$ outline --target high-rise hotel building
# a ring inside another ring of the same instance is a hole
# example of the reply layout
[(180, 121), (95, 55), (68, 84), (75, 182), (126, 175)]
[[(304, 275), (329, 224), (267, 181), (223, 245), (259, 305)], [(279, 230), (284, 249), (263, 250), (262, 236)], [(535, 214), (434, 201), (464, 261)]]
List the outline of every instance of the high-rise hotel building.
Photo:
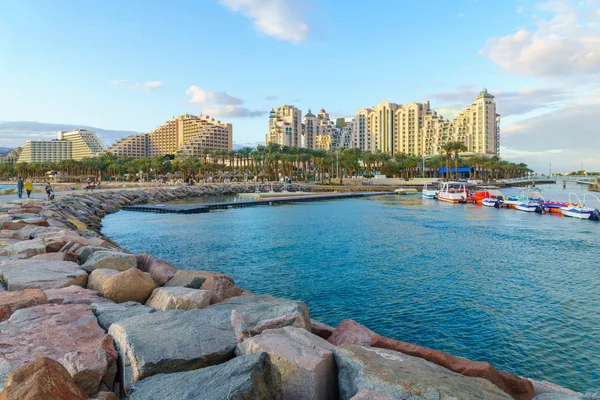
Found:
[(390, 154), (403, 153), (410, 155), (434, 155), (443, 153), (442, 146), (449, 141), (459, 141), (464, 143), (470, 153), (492, 155), (499, 155), (499, 127), (500, 117), (497, 113), (494, 96), (483, 89), (472, 104), (464, 109), (452, 120), (446, 119), (430, 108), (430, 102), (399, 104), (383, 101), (372, 108), (360, 108), (352, 119), (345, 119), (345, 126), (339, 127), (329, 120), (329, 115), (322, 110), (316, 116), (309, 111), (305, 116), (303, 125), (298, 125), (300, 110), (293, 106), (283, 106), (272, 110), (269, 122), (269, 131), (266, 142), (272, 142), (284, 145), (311, 148), (325, 148), (329, 150), (339, 147), (351, 147), (363, 150), (386, 152)]
[(17, 162), (21, 163), (25, 162), (29, 163), (52, 162), (59, 162), (65, 160), (79, 160), (92, 157), (101, 153), (104, 148), (100, 140), (93, 131), (80, 129), (66, 132), (59, 132), (57, 140), (39, 140), (27, 141), (25, 146), (19, 156)]
[(106, 150), (112, 154), (134, 158), (153, 157), (158, 155), (179, 154), (194, 156), (200, 156), (203, 149), (231, 151), (233, 146), (232, 135), (232, 124), (223, 123), (207, 116), (183, 115), (170, 120), (148, 133), (128, 136), (119, 140)]

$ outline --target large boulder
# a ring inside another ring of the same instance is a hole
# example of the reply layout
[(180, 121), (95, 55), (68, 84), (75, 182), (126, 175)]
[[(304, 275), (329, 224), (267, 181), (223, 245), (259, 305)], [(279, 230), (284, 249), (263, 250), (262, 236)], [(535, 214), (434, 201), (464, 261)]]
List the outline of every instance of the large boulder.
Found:
[(23, 255), (26, 259), (46, 252), (46, 247), (43, 239), (34, 239), (32, 240), (27, 240), (11, 245), (7, 247), (0, 248), (0, 256), (4, 256)]
[(55, 252), (59, 252), (67, 243), (71, 242), (78, 243), (82, 245), (86, 245), (88, 240), (73, 231), (62, 231), (55, 234), (51, 235), (45, 237), (46, 252), (51, 253)]
[(595, 396), (584, 396), (576, 395), (561, 393), (554, 392), (552, 393), (546, 393), (540, 394), (534, 397), (533, 400), (594, 400), (600, 398)]
[(87, 396), (91, 396), (106, 387), (112, 390), (116, 373), (116, 363), (117, 355), (111, 338), (99, 327), (96, 319), (89, 306), (80, 304), (69, 305), (46, 304), (18, 310), (8, 320), (0, 324), (0, 346), (3, 350), (0, 356), (0, 386), (3, 386), (10, 371), (40, 357), (49, 357), (61, 363), (69, 372), (79, 387)]
[(0, 291), (0, 322), (8, 319), (15, 311), (19, 309), (47, 303), (48, 301), (44, 292), (39, 289), (27, 289), (12, 292), (8, 291)]
[(483, 379), (466, 377), (419, 358), (389, 350), (346, 344), (335, 348), (334, 353), (338, 371), (340, 399), (344, 400), (353, 398), (360, 390), (371, 390), (398, 399), (412, 398), (421, 399), (433, 398), (443, 400), (462, 399), (511, 400), (510, 396), (488, 381)]
[(115, 322), (128, 318), (140, 315), (147, 314), (154, 312), (155, 310), (139, 303), (131, 301), (132, 302), (116, 303), (111, 302), (93, 303), (91, 304), (91, 308), (98, 320), (99, 325), (106, 330)]
[(535, 394), (531, 382), (515, 375), (498, 370), (490, 364), (486, 362), (470, 360), (439, 351), (384, 337), (373, 332), (352, 320), (343, 320), (327, 340), (334, 345), (352, 344), (375, 347), (397, 351), (415, 357), (421, 358), (468, 377), (483, 378), (491, 382), (517, 400), (530, 400)]
[(333, 354), (334, 346), (323, 339), (301, 328), (287, 327), (281, 329), (267, 330), (259, 335), (247, 339), (237, 345), (236, 354), (243, 355), (265, 352), (271, 356), (271, 360), (281, 377), (283, 399), (306, 400), (320, 400), (337, 399), (338, 394), (337, 379), (337, 371)]
[(56, 253), (47, 253), (41, 254), (31, 257), (32, 260), (59, 261), (65, 261), (76, 262), (78, 261), (77, 257), (75, 253), (67, 252), (58, 252)]
[(180, 399), (225, 400), (257, 399), (266, 400), (281, 400), (281, 383), (277, 372), (273, 368), (266, 353), (259, 353), (247, 356), (237, 357), (225, 363), (192, 371), (157, 375), (136, 383), (128, 394), (127, 399), (134, 400), (140, 399), (149, 400)]
[(237, 313), (245, 322), (249, 334), (260, 334), (263, 330), (291, 326), (310, 329), (310, 320), (305, 303), (277, 299), (267, 295), (262, 296), (240, 297), (203, 309), (185, 311), (179, 310), (157, 312), (125, 319), (115, 322), (110, 326), (109, 333), (113, 337), (121, 357), (124, 387), (127, 391), (132, 383), (156, 374), (178, 372), (200, 368), (221, 363), (233, 357), (237, 341), (235, 331), (232, 325), (232, 314)]
[(95, 269), (114, 269), (120, 271), (125, 271), (132, 268), (137, 268), (137, 255), (125, 253), (119, 251), (105, 250), (97, 251), (87, 258), (86, 262), (80, 267), (89, 272), (93, 271)]
[(154, 290), (151, 296), (146, 303), (146, 305), (156, 310), (187, 310), (204, 308), (208, 306), (210, 302), (210, 292), (205, 290), (194, 289), (182, 287), (162, 287)]
[(88, 396), (83, 393), (77, 385), (67, 369), (58, 362), (47, 357), (43, 357), (27, 363), (21, 367), (14, 370), (9, 374), (6, 385), (0, 394), (0, 400), (23, 400), (27, 399), (52, 400), (86, 400)]
[(144, 272), (149, 273), (158, 286), (164, 286), (169, 280), (173, 278), (177, 270), (174, 266), (151, 255), (146, 253), (138, 254), (138, 268)]
[(316, 335), (326, 340), (332, 335), (335, 330), (335, 328), (331, 326), (312, 319), (311, 320), (311, 332)]
[(93, 290), (85, 289), (74, 285), (65, 288), (55, 289), (50, 289), (45, 291), (49, 303), (56, 304), (85, 304), (89, 305), (93, 303), (113, 303), (112, 301), (101, 296), (99, 292)]
[(31, 288), (48, 289), (60, 288), (74, 285), (86, 287), (88, 274), (75, 263), (66, 261), (53, 261), (29, 260), (19, 260), (0, 265), (0, 281), (4, 282), (7, 289), (11, 291)]
[(211, 304), (219, 303), (229, 298), (239, 296), (244, 294), (244, 290), (236, 286), (232, 278), (224, 274), (215, 272), (207, 271), (183, 270), (177, 270), (173, 278), (164, 285), (168, 287), (177, 286), (182, 286), (192, 288), (198, 288), (204, 290), (210, 290), (211, 294)]
[(79, 264), (84, 264), (91, 255), (98, 251), (106, 251), (107, 249), (106, 247), (98, 246), (85, 246), (78, 248), (76, 253), (77, 255)]
[(135, 268), (133, 268), (109, 277), (104, 281), (103, 290), (103, 295), (108, 298), (117, 303), (131, 301), (135, 301), (144, 304), (152, 293), (156, 286), (154, 280), (147, 274)]
[(97, 291), (103, 294), (104, 292), (104, 282), (111, 276), (121, 273), (117, 270), (111, 269), (96, 269), (91, 272), (88, 278), (87, 287), (89, 289)]

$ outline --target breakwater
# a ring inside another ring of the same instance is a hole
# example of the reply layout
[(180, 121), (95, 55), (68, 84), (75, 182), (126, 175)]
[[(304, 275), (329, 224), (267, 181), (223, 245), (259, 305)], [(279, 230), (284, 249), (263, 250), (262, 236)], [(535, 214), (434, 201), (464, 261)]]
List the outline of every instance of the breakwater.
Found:
[[(350, 320), (342, 321), (336, 329), (311, 320), (308, 308), (301, 302), (252, 294), (237, 286), (229, 276), (208, 271), (181, 270), (148, 254), (131, 254), (97, 233), (103, 217), (126, 206), (208, 195), (231, 194), (243, 188), (208, 186), (170, 189), (147, 189), (116, 191), (68, 196), (51, 203), (31, 201), (13, 202), (2, 206), (0, 213), (2, 247), (0, 251), (0, 279), (6, 291), (0, 293), (0, 327), (4, 350), (0, 367), (0, 384), (8, 398), (19, 398), (20, 393), (38, 391), (70, 392), (70, 398), (108, 397), (149, 398), (295, 398), (401, 398), (514, 399), (548, 398), (542, 392), (563, 390), (552, 385), (535, 382), (499, 371), (488, 363), (473, 361), (383, 337)], [(49, 375), (29, 373), (42, 369), (65, 379), (47, 381)]]

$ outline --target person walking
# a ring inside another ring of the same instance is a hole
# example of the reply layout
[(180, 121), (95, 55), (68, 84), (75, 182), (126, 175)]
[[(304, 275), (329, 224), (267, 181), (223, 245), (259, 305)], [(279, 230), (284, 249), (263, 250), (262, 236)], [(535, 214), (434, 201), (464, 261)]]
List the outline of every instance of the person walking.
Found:
[(18, 196), (20, 200), (22, 197), (23, 192), (24, 184), (23, 178), (20, 176), (18, 176), (17, 182)]
[(45, 187), (45, 191), (47, 195), (47, 199), (48, 201), (53, 200), (54, 196), (52, 192), (54, 192), (53, 191), (52, 187), (49, 182), (47, 182)]
[(24, 187), (27, 194), (27, 198), (29, 199), (31, 195), (33, 189), (33, 185), (31, 180), (29, 179), (25, 182)]

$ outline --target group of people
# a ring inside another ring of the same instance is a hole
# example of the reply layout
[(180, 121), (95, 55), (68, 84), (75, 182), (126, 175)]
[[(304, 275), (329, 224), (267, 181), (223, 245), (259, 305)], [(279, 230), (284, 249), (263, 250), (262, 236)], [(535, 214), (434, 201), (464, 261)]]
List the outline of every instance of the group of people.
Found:
[(86, 193), (89, 190), (93, 192), (94, 189), (100, 189), (101, 187), (101, 180), (99, 177), (96, 181), (96, 178), (93, 182), (90, 178), (87, 178), (85, 189)]
[[(20, 175), (17, 179), (17, 184), (18, 198), (21, 199), (23, 198), (23, 190), (25, 190), (28, 199), (31, 198), (31, 194), (33, 190), (33, 184), (30, 178), (25, 181), (23, 179)], [(47, 200), (53, 200), (54, 196), (53, 189), (49, 182), (47, 182), (45, 188), (46, 196)]]

